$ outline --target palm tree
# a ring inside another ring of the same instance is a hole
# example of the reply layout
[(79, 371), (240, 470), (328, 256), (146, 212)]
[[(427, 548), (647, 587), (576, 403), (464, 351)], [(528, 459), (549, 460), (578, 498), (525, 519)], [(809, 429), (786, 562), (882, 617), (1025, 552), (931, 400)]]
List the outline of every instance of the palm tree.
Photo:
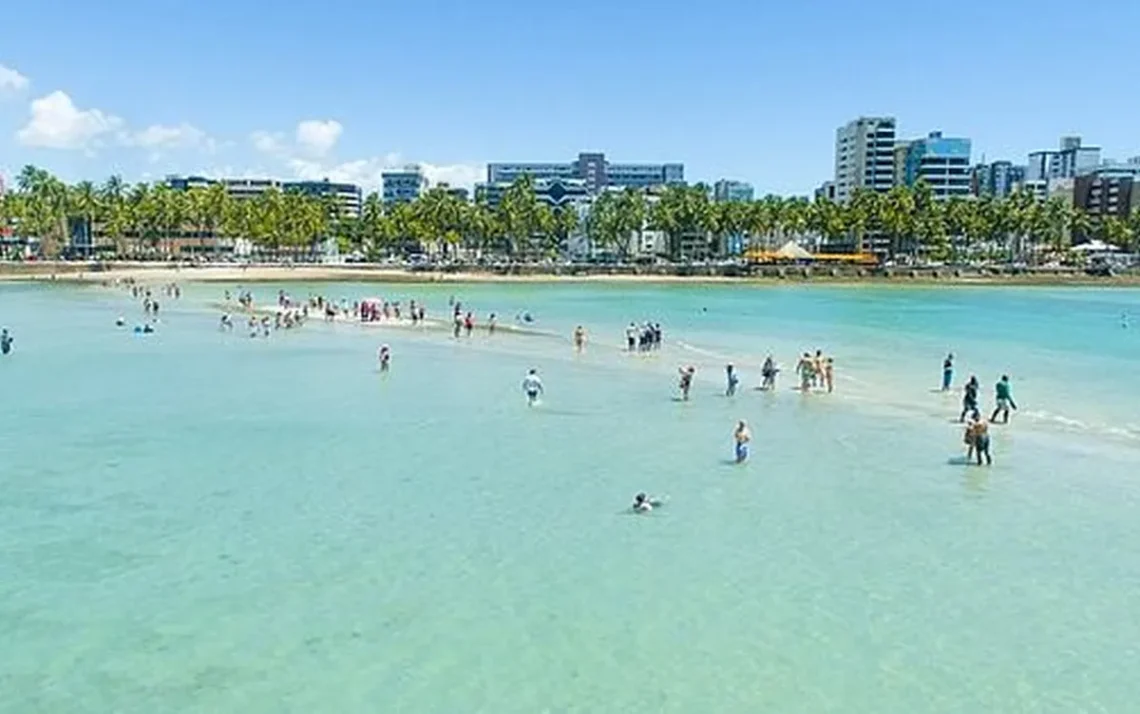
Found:
[(913, 228), (915, 220), (915, 209), (914, 196), (910, 189), (904, 186), (895, 186), (887, 192), (880, 204), (879, 221), (890, 237), (888, 256), (893, 260), (898, 256), (901, 246), (901, 242), (904, 236), (913, 234)]
[(363, 250), (370, 256), (374, 256), (381, 245), (386, 243), (386, 229), (383, 203), (379, 194), (374, 191), (368, 194), (363, 201), (360, 220), (360, 236)]
[(685, 238), (699, 237), (705, 245), (710, 223), (710, 206), (707, 187), (702, 184), (691, 186), (668, 185), (662, 192), (660, 198), (651, 211), (652, 221), (655, 226), (666, 233), (669, 241), (669, 255), (674, 260), (694, 257), (685, 242)]
[(121, 177), (113, 175), (99, 188), (99, 201), (102, 207), (102, 233), (111, 240), (114, 246), (116, 256), (122, 256), (126, 254), (125, 237), (130, 227), (129, 208), (125, 198), (125, 185)]
[(210, 184), (206, 190), (205, 200), (205, 216), (215, 253), (220, 249), (223, 236), (230, 236), (225, 230), (226, 217), (229, 211), (232, 200), (225, 185), (220, 182), (216, 181)]
[(866, 236), (872, 225), (876, 225), (882, 212), (882, 195), (874, 191), (863, 188), (857, 188), (846, 205), (848, 214), (847, 222), (850, 227), (851, 242), (855, 253), (862, 254), (867, 245)]
[(507, 239), (511, 254), (518, 253), (520, 246), (528, 245), (531, 237), (539, 228), (538, 202), (535, 195), (533, 179), (528, 175), (523, 175), (512, 183), (503, 194), (498, 207), (497, 216)]
[(102, 218), (101, 213), (102, 205), (96, 188), (91, 181), (82, 181), (71, 188), (67, 193), (67, 206), (66, 211), (68, 215), (73, 215), (82, 219), (82, 229), (93, 242), (94, 226), (97, 218)]
[(580, 217), (575, 203), (569, 202), (560, 207), (554, 215), (554, 233), (557, 238), (559, 246), (566, 250), (570, 249), (572, 239), (579, 226)]

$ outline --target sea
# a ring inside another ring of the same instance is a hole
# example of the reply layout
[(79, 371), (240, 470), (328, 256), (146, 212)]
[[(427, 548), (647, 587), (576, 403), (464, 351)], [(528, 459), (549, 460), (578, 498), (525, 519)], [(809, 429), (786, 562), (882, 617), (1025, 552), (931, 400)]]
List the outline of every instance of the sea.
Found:
[[(1140, 291), (1130, 289), (669, 284), (184, 284), (178, 300), (153, 287), (161, 309), (154, 334), (136, 334), (143, 308), (120, 287), (0, 284), (0, 321), (16, 340), (0, 360), (0, 711), (7, 713), (353, 712), (877, 712), (1134, 712), (1140, 692)], [(420, 302), (438, 323), (417, 327), (311, 319), (304, 327), (251, 339), (240, 316), (232, 333), (218, 329), (225, 291), (251, 290), (256, 304), (272, 307), (278, 295)], [(1018, 407), (1008, 424), (991, 426), (993, 466), (967, 463), (959, 416), (962, 382), (976, 374), (985, 411), (1004, 373)], [(799, 393), (793, 373), (798, 354), (819, 349), (835, 360), (835, 392)], [(660, 322), (664, 346), (645, 355), (624, 351), (629, 322)], [(455, 340), (447, 326), (455, 300), (478, 317), (474, 333)], [(754, 432), (750, 460), (733, 464), (733, 428), (743, 418)], [(546, 383), (541, 404), (528, 408), (520, 382), (533, 367)], [(775, 391), (758, 391), (761, 364), (771, 353), (782, 369)], [(678, 368), (697, 369), (690, 400), (678, 399)], [(628, 509), (638, 491), (665, 501), (648, 515)], [(725, 365), (732, 363), (743, 378), (737, 395), (725, 397)], [(942, 360), (954, 353), (954, 389), (940, 392)], [(589, 333), (585, 351), (575, 352), (570, 335), (579, 324)], [(378, 371), (379, 345), (392, 347), (391, 371)], [(500, 327), (491, 335), (483, 325), (493, 311)]]

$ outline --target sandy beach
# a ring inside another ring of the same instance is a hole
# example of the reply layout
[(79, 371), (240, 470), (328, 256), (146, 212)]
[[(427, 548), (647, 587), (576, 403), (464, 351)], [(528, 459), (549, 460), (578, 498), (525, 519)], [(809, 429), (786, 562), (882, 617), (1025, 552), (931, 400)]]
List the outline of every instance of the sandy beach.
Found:
[(375, 265), (286, 265), (274, 264), (183, 266), (141, 263), (112, 263), (37, 262), (33, 263), (0, 263), (0, 281), (46, 281), (98, 283), (126, 279), (151, 283), (174, 282), (199, 282), (244, 283), (301, 281), (312, 282), (455, 283), (647, 283), (654, 284), (689, 283), (744, 284), (819, 283), (832, 285), (874, 283), (879, 284), (910, 284), (1140, 286), (1140, 274), (1130, 273), (1110, 276), (1097, 276), (1070, 269), (1004, 272), (996, 268), (897, 268), (859, 271), (797, 266), (761, 266), (751, 274), (739, 276), (715, 275), (709, 268), (692, 268), (690, 274), (670, 274), (651, 269), (636, 273), (565, 267), (522, 273), (406, 270), (398, 267)]

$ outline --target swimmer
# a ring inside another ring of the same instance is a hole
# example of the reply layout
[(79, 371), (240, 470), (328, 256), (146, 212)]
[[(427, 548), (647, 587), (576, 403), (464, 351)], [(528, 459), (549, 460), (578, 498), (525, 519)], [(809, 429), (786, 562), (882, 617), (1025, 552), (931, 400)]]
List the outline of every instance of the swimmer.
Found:
[(735, 395), (739, 381), (739, 377), (732, 364), (728, 364), (726, 367), (726, 379), (727, 381), (726, 396), (731, 397)]
[(521, 384), (528, 400), (528, 406), (533, 407), (537, 402), (540, 395), (544, 393), (544, 387), (542, 382), (536, 371), (538, 370), (531, 368)]
[(125, 325), (125, 318), (121, 316), (120, 316), (116, 319), (115, 323), (117, 327), (124, 327)]
[(951, 352), (945, 359), (943, 365), (941, 391), (945, 392), (950, 390), (953, 376), (953, 362), (954, 356)]
[(3, 328), (0, 332), (0, 354), (6, 355), (11, 352), (14, 341), (14, 337), (9, 332), (7, 328)]
[(734, 431), (735, 453), (735, 463), (740, 464), (747, 460), (748, 456), (748, 445), (751, 439), (751, 435), (746, 423), (744, 420), (740, 420), (737, 425)]
[(996, 407), (990, 418), (990, 423), (995, 423), (999, 413), (1003, 418), (1003, 424), (1008, 422), (1010, 414), (1010, 409), (1016, 410), (1017, 406), (1012, 397), (1010, 384), (1008, 375), (1003, 375), (995, 386)]
[(634, 498), (631, 510), (636, 513), (650, 513), (653, 509), (664, 505), (662, 500), (653, 498), (644, 492), (639, 492)]
[(577, 352), (581, 353), (585, 347), (586, 339), (586, 333), (584, 329), (581, 325), (578, 325), (573, 332), (573, 343)]
[(695, 367), (690, 365), (679, 369), (680, 378), (679, 383), (683, 401), (688, 401), (693, 378), (695, 374)]
[(380, 347), (378, 353), (378, 358), (380, 370), (382, 372), (388, 372), (390, 367), (391, 353), (389, 346), (385, 344)]

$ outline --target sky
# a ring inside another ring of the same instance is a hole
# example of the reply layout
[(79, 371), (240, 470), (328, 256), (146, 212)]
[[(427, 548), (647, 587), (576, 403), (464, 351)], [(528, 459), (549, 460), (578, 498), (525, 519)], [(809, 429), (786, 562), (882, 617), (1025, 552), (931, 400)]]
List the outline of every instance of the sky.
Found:
[(105, 0), (101, 2), (5, 2), (0, 12), (0, 173), (9, 179), (26, 163), (41, 166), (68, 180), (155, 180), (171, 173), (346, 180), (376, 189), (383, 168), (419, 162), (431, 180), (466, 186), (483, 178), (487, 161), (569, 161), (581, 151), (603, 151), (614, 162), (683, 162), (689, 182), (730, 178), (752, 182), (758, 193), (806, 194), (832, 176), (835, 128), (860, 115), (896, 115), (901, 139), (937, 131), (973, 139), (973, 158), (1024, 160), (1030, 150), (1056, 147), (1059, 136), (1076, 133), (1114, 159), (1140, 155), (1140, 92), (1135, 91), (1134, 33), (1140, 24), (1140, 3), (1074, 3), (1055, 0), (959, 0), (955, 3), (723, 0), (719, 2), (598, 0), (438, 0), (307, 3), (200, 0)]

